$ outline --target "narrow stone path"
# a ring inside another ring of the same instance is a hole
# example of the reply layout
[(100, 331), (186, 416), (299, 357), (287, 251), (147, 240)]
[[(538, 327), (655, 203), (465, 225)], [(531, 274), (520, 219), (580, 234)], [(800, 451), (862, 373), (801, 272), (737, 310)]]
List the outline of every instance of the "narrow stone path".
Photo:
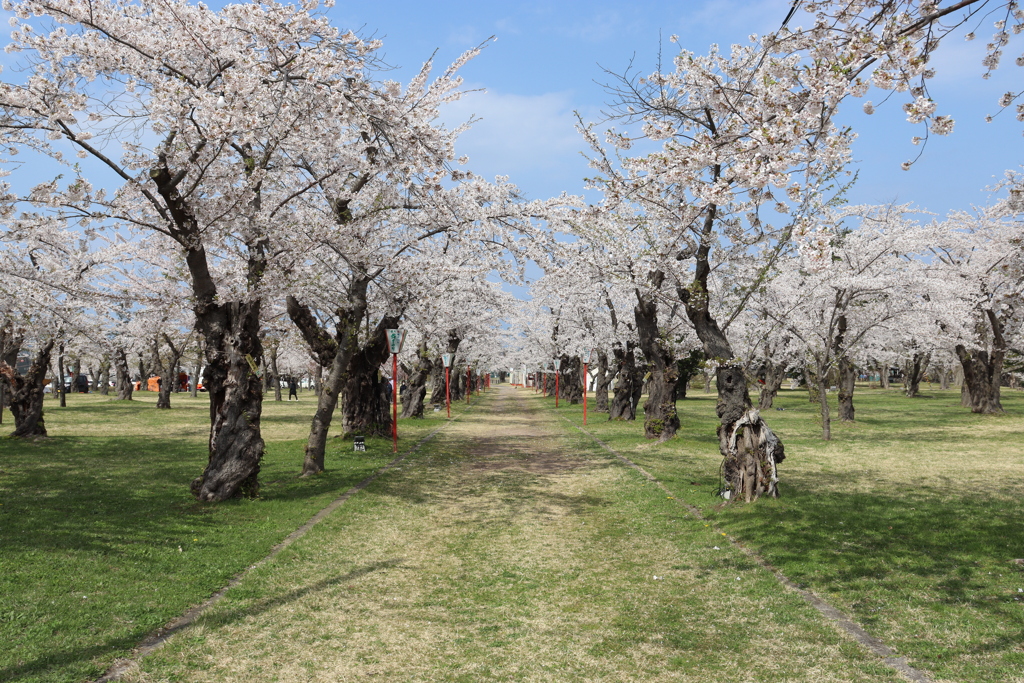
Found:
[(175, 634), (162, 649), (125, 674), (124, 681), (265, 681), (899, 681), (893, 672), (839, 633), (797, 596), (781, 591), (776, 578), (727, 543), (703, 522), (684, 513), (666, 494), (578, 433), (570, 431), (529, 392), (503, 386), (484, 396), (482, 409), (450, 425), (417, 454), (349, 500), (304, 537), (247, 576), (189, 628)]

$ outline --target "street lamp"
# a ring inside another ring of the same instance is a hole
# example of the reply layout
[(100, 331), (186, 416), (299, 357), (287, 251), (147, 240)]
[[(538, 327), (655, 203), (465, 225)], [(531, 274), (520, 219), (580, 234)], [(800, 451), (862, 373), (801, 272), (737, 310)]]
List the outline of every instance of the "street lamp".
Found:
[(555, 376), (556, 384), (555, 388), (556, 408), (558, 407), (559, 397), (560, 374), (559, 370), (560, 370), (561, 359), (555, 359), (554, 362)]
[(387, 329), (386, 334), (390, 351), (393, 356), (393, 371), (392, 375), (393, 391), (393, 451), (397, 454), (397, 442), (398, 438), (397, 425), (398, 383), (398, 372), (397, 355), (401, 352), (406, 336), (406, 330), (400, 329)]
[(449, 353), (442, 354), (442, 359), (445, 370), (446, 402), (447, 417), (450, 418), (450, 369), (453, 357), (453, 354)]

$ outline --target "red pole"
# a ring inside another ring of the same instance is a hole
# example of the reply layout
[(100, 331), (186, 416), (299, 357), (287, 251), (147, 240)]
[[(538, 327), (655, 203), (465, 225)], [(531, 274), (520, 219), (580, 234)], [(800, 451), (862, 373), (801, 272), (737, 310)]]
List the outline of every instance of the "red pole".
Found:
[(543, 396), (547, 397), (546, 396), (547, 380), (548, 380), (546, 370), (543, 374)]
[(556, 409), (558, 406), (559, 392), (560, 376), (559, 378), (560, 373), (556, 370), (555, 374), (556, 376), (556, 385), (555, 389), (556, 405)]
[(397, 354), (393, 354), (393, 452), (397, 453), (397, 442), (398, 438), (397, 423), (398, 386), (398, 377), (397, 372), (398, 368), (397, 363)]
[(470, 402), (470, 397), (472, 393), (471, 378), (471, 367), (467, 366), (466, 394), (466, 401), (468, 405)]
[(447, 415), (450, 419), (450, 368), (446, 367), (445, 369), (446, 385), (446, 403)]
[(584, 426), (586, 425), (587, 415), (587, 376), (588, 364), (584, 362), (583, 366), (584, 370), (583, 377), (583, 422)]

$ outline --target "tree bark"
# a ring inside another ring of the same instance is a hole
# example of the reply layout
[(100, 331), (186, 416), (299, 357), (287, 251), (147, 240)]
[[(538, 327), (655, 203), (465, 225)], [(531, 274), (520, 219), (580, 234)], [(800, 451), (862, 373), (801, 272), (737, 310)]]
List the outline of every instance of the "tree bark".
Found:
[(930, 359), (930, 354), (915, 352), (910, 362), (906, 364), (905, 373), (904, 388), (906, 396), (911, 398), (920, 396), (920, 382), (928, 363)]
[(962, 404), (970, 409), (972, 413), (983, 414), (1002, 414), (1004, 410), (1001, 404), (1000, 385), (1003, 362), (1003, 353), (998, 351), (990, 353), (984, 350), (969, 350), (963, 345), (959, 344), (954, 348), (963, 368), (964, 379), (962, 386)]
[(838, 360), (838, 408), (840, 421), (852, 423), (855, 419), (855, 409), (853, 399), (856, 384), (857, 370), (846, 355), (841, 355)]
[(616, 371), (615, 378), (615, 385), (611, 402), (609, 406), (609, 420), (621, 420), (630, 421), (635, 420), (635, 411), (633, 396), (640, 383), (635, 363), (634, 346), (633, 341), (628, 341), (625, 349), (619, 344), (613, 345), (614, 366)]
[(409, 375), (406, 392), (403, 402), (402, 418), (424, 418), (424, 404), (427, 390), (426, 385), (433, 368), (434, 364), (430, 358), (426, 339), (423, 339), (417, 351), (417, 364)]
[(47, 432), (45, 427), (43, 405), (45, 376), (50, 363), (51, 354), (55, 341), (51, 338), (38, 350), (29, 369), (24, 376), (17, 374), (15, 367), (0, 359), (0, 378), (7, 386), (10, 392), (9, 401), (10, 407), (15, 423), (15, 429), (9, 436), (14, 437), (47, 437)]
[(582, 365), (579, 356), (570, 356), (563, 354), (561, 360), (559, 385), (560, 399), (567, 402), (571, 405), (576, 405), (582, 403)]
[(758, 410), (763, 411), (770, 410), (785, 378), (785, 365), (774, 363), (771, 359), (767, 359), (763, 366), (764, 382), (761, 386), (759, 396)]
[(709, 256), (716, 242), (713, 231), (718, 207), (710, 205), (704, 219), (700, 242), (696, 249), (694, 278), (689, 287), (678, 287), (677, 292), (704, 350), (705, 358), (718, 364), (716, 371), (718, 394), (716, 412), (720, 420), (718, 435), (727, 489), (723, 494), (732, 498), (742, 494), (747, 503), (761, 496), (778, 497), (777, 465), (785, 458), (783, 444), (762, 419), (759, 412), (752, 409), (743, 368), (732, 361), (734, 355), (726, 336), (710, 312), (708, 281), (711, 270)]
[(282, 395), (280, 383), (280, 374), (278, 366), (278, 361), (279, 343), (276, 339), (269, 347), (269, 370), (268, 375), (271, 382), (274, 394), (274, 402), (282, 402)]
[(123, 348), (119, 347), (115, 349), (114, 358), (115, 374), (115, 381), (117, 393), (117, 400), (132, 400), (133, 386), (130, 375), (127, 359), (127, 354)]
[[(640, 345), (649, 369), (648, 398), (644, 405), (644, 424), (645, 438), (658, 440), (664, 442), (674, 437), (680, 425), (676, 407), (676, 386), (678, 378), (678, 369), (674, 355), (662, 339), (658, 327), (657, 302), (652, 295), (644, 295), (637, 289), (636, 294), (638, 302), (634, 309), (634, 317), (636, 322)], [(660, 286), (663, 276), (659, 272), (655, 286), (656, 290)]]
[(816, 374), (817, 390), (817, 395), (821, 418), (823, 439), (827, 441), (831, 440), (831, 419), (827, 393), (828, 387), (828, 373), (823, 368), (819, 367)]
[[(64, 361), (64, 345), (62, 341), (58, 348), (58, 354), (57, 361), (58, 369), (57, 373), (58, 377), (57, 388), (59, 388), (59, 407), (66, 407), (66, 395), (68, 388), (66, 384)], [(43, 434), (45, 437), (45, 429)]]
[(175, 346), (168, 335), (162, 334), (169, 350), (169, 355), (167, 359), (161, 358), (159, 351), (159, 341), (155, 339), (153, 347), (153, 356), (154, 368), (161, 378), (158, 391), (158, 398), (156, 406), (159, 409), (171, 409), (170, 396), (177, 382), (177, 365), (184, 350)]
[(206, 366), (203, 378), (210, 400), (211, 425), (208, 463), (203, 473), (191, 483), (192, 494), (201, 501), (222, 501), (238, 495), (255, 498), (259, 492), (258, 477), (264, 446), (260, 430), (263, 397), (261, 381), (252, 367), (261, 365), (263, 352), (259, 336), (261, 301), (257, 299), (252, 301), (232, 301), (219, 304), (200, 300), (195, 307), (197, 326), (204, 338)]
[(105, 396), (109, 395), (110, 385), (110, 376), (111, 360), (106, 354), (101, 361), (98, 376), (98, 390), (99, 394)]

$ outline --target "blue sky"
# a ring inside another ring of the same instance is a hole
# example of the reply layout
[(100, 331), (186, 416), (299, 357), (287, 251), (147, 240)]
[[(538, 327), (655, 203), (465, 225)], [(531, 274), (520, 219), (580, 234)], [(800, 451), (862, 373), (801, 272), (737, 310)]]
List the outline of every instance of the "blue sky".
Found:
[[(460, 141), (460, 152), (470, 155), (470, 167), (485, 175), (507, 174), (532, 198), (546, 198), (562, 192), (580, 193), (588, 169), (580, 154), (583, 144), (573, 127), (575, 109), (588, 120), (598, 120), (607, 96), (598, 82), (606, 80), (601, 67), (621, 72), (633, 57), (642, 72), (654, 71), (661, 40), (668, 58), (675, 52), (667, 37), (678, 33), (681, 46), (701, 54), (713, 43), (745, 42), (750, 33), (765, 33), (777, 27), (788, 11), (789, 0), (687, 0), (672, 2), (502, 2), (414, 2), (396, 0), (378, 3), (340, 3), (328, 12), (338, 25), (384, 39), (384, 56), (397, 68), (393, 77), (405, 81), (436, 49), (439, 66), (452, 62), (461, 52), (493, 36), (498, 38), (462, 71), (468, 87), (486, 90), (469, 95), (445, 116), (454, 123), (474, 115), (482, 118)], [(854, 151), (860, 177), (849, 198), (854, 203), (909, 202), (939, 214), (988, 201), (984, 188), (1024, 161), (1024, 125), (1007, 112), (988, 125), (984, 115), (995, 113), (998, 96), (1006, 90), (1021, 90), (1021, 69), (1012, 63), (1020, 45), (1011, 43), (1004, 65), (992, 80), (982, 80), (981, 53), (993, 29), (988, 21), (977, 31), (979, 38), (968, 44), (959, 36), (944, 45), (934, 62), (939, 74), (931, 86), (942, 113), (953, 114), (958, 123), (952, 137), (932, 137), (922, 159), (908, 172), (899, 166), (920, 152), (909, 140), (922, 132), (906, 122), (898, 95), (870, 118), (861, 112), (862, 101), (852, 100), (840, 116), (861, 134)], [(878, 103), (883, 95), (872, 91), (866, 98)]]

